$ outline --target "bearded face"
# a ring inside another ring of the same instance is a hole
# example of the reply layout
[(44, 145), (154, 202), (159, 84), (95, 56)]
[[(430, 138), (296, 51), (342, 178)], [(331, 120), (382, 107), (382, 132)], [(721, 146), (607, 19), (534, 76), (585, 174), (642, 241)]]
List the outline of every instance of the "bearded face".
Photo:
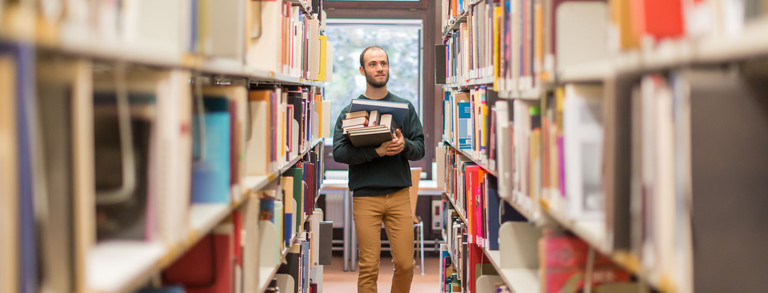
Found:
[(365, 70), (365, 74), (366, 80), (368, 84), (375, 88), (381, 88), (387, 85), (389, 77), (388, 70), (384, 71), (385, 70), (376, 70), (373, 72), (368, 71), (370, 70)]
[(361, 67), (361, 72), (365, 75), (367, 83), (374, 88), (382, 88), (386, 86), (389, 78), (389, 66), (387, 54), (382, 50), (373, 49), (365, 52), (365, 60), (364, 67)]

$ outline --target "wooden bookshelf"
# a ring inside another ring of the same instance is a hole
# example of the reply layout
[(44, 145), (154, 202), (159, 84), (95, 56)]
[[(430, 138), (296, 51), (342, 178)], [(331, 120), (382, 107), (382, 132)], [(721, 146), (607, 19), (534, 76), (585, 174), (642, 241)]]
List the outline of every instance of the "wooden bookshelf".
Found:
[(463, 155), (468, 158), (477, 165), (484, 169), (487, 172), (495, 177), (498, 177), (498, 173), (487, 164), (489, 163), (483, 162), (477, 158), (476, 154), (474, 154), (470, 151), (457, 148), (456, 146), (449, 141), (447, 139), (443, 138), (443, 142)]
[[(248, 200), (255, 200), (252, 191), (261, 190), (278, 178), (312, 149), (320, 143), (323, 139), (317, 139), (300, 154), (281, 167), (279, 171), (269, 176), (249, 177), (244, 183), (244, 196), (240, 199), (229, 204), (223, 203), (208, 204), (200, 203), (192, 203), (189, 213), (189, 230), (184, 240), (178, 243), (167, 245), (155, 242), (150, 243), (136, 242), (121, 242), (117, 241), (97, 244), (89, 255), (88, 284), (94, 291), (102, 293), (119, 292), (132, 292), (138, 289), (180, 257), (203, 237), (208, 234), (220, 223), (230, 216), (234, 210), (238, 209)], [(270, 280), (277, 270), (276, 266), (268, 276)], [(288, 252), (287, 247), (283, 252), (282, 259)], [(261, 287), (263, 292), (266, 285)]]
[(539, 269), (512, 268), (502, 268), (501, 261), (502, 256), (500, 251), (493, 251), (483, 248), (484, 253), (488, 257), (500, 276), (513, 292), (541, 292), (540, 284)]

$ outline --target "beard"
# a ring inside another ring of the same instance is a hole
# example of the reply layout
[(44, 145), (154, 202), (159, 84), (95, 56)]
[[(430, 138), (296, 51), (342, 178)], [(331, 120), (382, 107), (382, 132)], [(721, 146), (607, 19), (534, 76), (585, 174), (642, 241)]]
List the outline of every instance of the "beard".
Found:
[(373, 87), (376, 88), (381, 88), (387, 85), (389, 77), (388, 73), (383, 81), (376, 81), (375, 76), (370, 74), (366, 71), (365, 70), (365, 75), (367, 83)]

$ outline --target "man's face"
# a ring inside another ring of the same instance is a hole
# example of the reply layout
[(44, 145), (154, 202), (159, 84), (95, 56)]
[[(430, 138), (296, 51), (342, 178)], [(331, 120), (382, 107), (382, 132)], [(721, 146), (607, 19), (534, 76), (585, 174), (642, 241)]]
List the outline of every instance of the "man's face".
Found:
[(386, 53), (384, 51), (376, 49), (369, 49), (364, 56), (364, 66), (361, 70), (361, 73), (365, 75), (368, 84), (375, 88), (381, 88), (387, 85), (389, 77), (389, 66)]

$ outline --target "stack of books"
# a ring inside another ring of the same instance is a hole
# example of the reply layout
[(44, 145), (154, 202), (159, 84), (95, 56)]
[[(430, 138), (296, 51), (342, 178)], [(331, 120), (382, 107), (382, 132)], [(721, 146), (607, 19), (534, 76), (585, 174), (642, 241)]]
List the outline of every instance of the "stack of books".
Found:
[(352, 144), (357, 147), (378, 146), (385, 142), (393, 139), (396, 131), (408, 110), (408, 105), (403, 103), (363, 100), (353, 100), (349, 111), (342, 122), (342, 128), (343, 132), (349, 139)]

